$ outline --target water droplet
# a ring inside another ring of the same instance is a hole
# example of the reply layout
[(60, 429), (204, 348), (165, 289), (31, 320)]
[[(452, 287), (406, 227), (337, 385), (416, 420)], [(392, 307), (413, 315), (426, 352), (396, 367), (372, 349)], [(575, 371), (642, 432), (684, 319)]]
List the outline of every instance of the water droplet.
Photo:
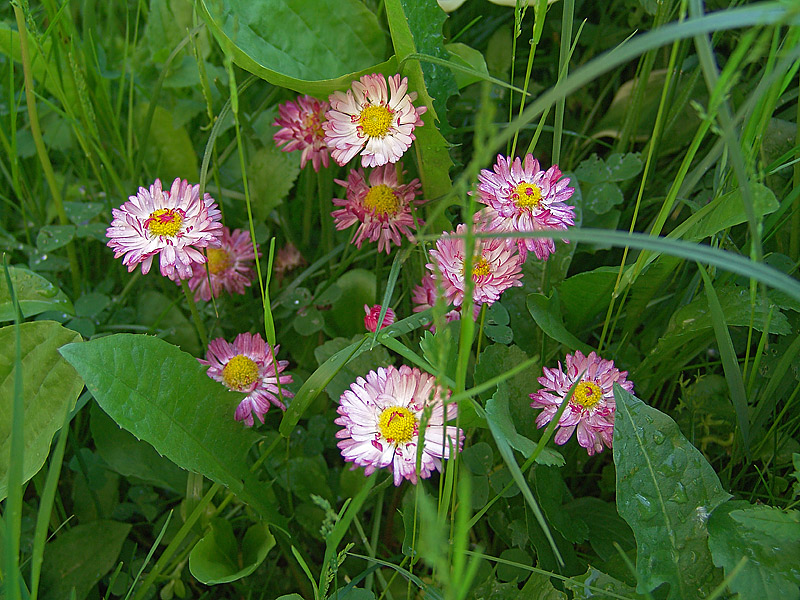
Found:
[(688, 496), (684, 485), (679, 481), (676, 486), (675, 491), (670, 498), (671, 501), (682, 504), (688, 502)]
[(648, 520), (654, 517), (656, 513), (656, 509), (653, 507), (651, 502), (641, 494), (637, 493), (634, 496), (638, 503), (637, 507), (639, 512), (642, 519)]
[(653, 432), (653, 440), (655, 444), (660, 445), (665, 441), (665, 435), (660, 431), (657, 430)]

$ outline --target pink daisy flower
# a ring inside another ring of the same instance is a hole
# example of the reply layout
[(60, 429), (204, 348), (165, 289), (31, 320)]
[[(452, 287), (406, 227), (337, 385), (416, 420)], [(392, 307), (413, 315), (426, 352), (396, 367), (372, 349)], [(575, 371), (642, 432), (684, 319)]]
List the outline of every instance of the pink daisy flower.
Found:
[(536, 419), (537, 427), (541, 428), (550, 422), (566, 397), (572, 385), (581, 378), (558, 423), (554, 441), (560, 445), (565, 444), (576, 430), (578, 443), (585, 448), (590, 456), (603, 450), (605, 446), (612, 448), (615, 406), (613, 386), (615, 381), (628, 392), (633, 392), (633, 383), (627, 380), (627, 372), (616, 369), (613, 361), (602, 359), (593, 352), (586, 356), (577, 350), (574, 355), (566, 354), (566, 373), (562, 369), (560, 361), (557, 369), (542, 368), (544, 376), (537, 379), (544, 388), (530, 395), (532, 408), (543, 409)]
[(248, 231), (237, 229), (232, 232), (226, 227), (222, 227), (221, 248), (210, 248), (206, 250), (208, 262), (208, 275), (205, 266), (196, 263), (192, 265), (193, 274), (188, 283), (191, 290), (196, 290), (195, 300), (210, 301), (211, 297), (218, 298), (223, 288), (230, 294), (244, 294), (246, 287), (250, 286), (255, 274), (252, 268), (252, 264), (254, 260), (253, 247), (250, 235)]
[(140, 263), (143, 275), (148, 273), (155, 255), (160, 254), (160, 273), (175, 281), (191, 278), (193, 264), (203, 264), (207, 261), (200, 249), (208, 247), (219, 248), (222, 225), (220, 221), (221, 215), (212, 197), (206, 192), (203, 199), (199, 199), (199, 185), (189, 185), (187, 181), (176, 177), (169, 192), (162, 189), (162, 184), (158, 178), (149, 189), (140, 186), (137, 196), (131, 196), (119, 209), (112, 209), (113, 219), (106, 233), (109, 240), (107, 244), (115, 253), (115, 259), (124, 255), (123, 263), (131, 273)]
[(331, 150), (331, 156), (342, 167), (361, 151), (363, 167), (379, 166), (397, 162), (408, 149), (415, 138), (413, 134), (415, 127), (422, 126), (421, 116), (428, 108), (424, 106), (417, 108), (412, 104), (418, 95), (414, 92), (407, 93), (408, 80), (398, 74), (390, 77), (388, 83), (382, 74), (364, 75), (352, 84), (352, 89), (344, 93), (337, 90), (329, 98), (331, 109), (325, 113), (327, 121), (322, 124), (325, 131), (325, 142)]
[(318, 172), (321, 164), (327, 168), (329, 164), (329, 153), (325, 141), (325, 133), (323, 127), (325, 119), (325, 113), (330, 107), (327, 102), (318, 100), (308, 95), (297, 97), (297, 102), (290, 101), (278, 107), (279, 116), (272, 125), (282, 127), (273, 137), (277, 146), (285, 145), (281, 150), (285, 152), (301, 150), (301, 168), (305, 167), (306, 163), (311, 159), (314, 170)]
[[(565, 203), (572, 196), (574, 189), (568, 186), (569, 178), (562, 178), (562, 173), (556, 164), (542, 172), (538, 161), (529, 153), (525, 158), (524, 168), (519, 158), (515, 158), (513, 164), (509, 158), (498, 155), (494, 172), (484, 169), (479, 174), (478, 196), (480, 201), (496, 211), (487, 227), (487, 231), (510, 232), (529, 232), (547, 230), (565, 230), (574, 224), (574, 207)], [(547, 238), (517, 238), (516, 242), (524, 263), (528, 251), (533, 251), (537, 258), (545, 261), (555, 250), (554, 240)]]
[(280, 375), (288, 365), (288, 361), (279, 361), (275, 358), (279, 350), (279, 345), (272, 349), (258, 334), (240, 333), (231, 345), (222, 338), (216, 338), (209, 343), (206, 359), (197, 359), (202, 364), (208, 366), (207, 375), (233, 391), (249, 393), (236, 408), (235, 419), (244, 422), (249, 427), (254, 425), (253, 413), (263, 423), (265, 415), (272, 404), (286, 411), (286, 407), (277, 394), (281, 394), (283, 398), (292, 398), (294, 394), (282, 386), (293, 382), (291, 374)]
[[(450, 457), (454, 450), (462, 450), (464, 433), (444, 423), (457, 417), (457, 405), (447, 404), (446, 413), (441, 389), (435, 387), (435, 377), (404, 365), (399, 370), (391, 366), (369, 372), (365, 378), (360, 377), (342, 394), (335, 423), (344, 427), (336, 435), (344, 459), (365, 468), (365, 475), (369, 476), (378, 468), (388, 467), (393, 474), (396, 487), (405, 479), (417, 484), (417, 477), (428, 478), (433, 471), (442, 469), (441, 459)], [(420, 473), (416, 471), (417, 449), (420, 442), (420, 427), (424, 412), (428, 416), (421, 455)]]
[[(378, 321), (382, 307), (381, 305), (377, 304), (371, 307), (365, 304), (364, 307), (365, 312), (364, 323), (366, 329), (370, 332), (375, 332), (378, 328)], [(392, 308), (387, 308), (387, 310), (380, 328), (382, 329), (394, 323), (396, 319), (396, 315)]]
[[(389, 255), (392, 242), (400, 247), (403, 235), (413, 242), (413, 230), (417, 228), (411, 210), (412, 204), (419, 205), (425, 201), (416, 199), (420, 189), (420, 182), (417, 178), (406, 184), (398, 184), (395, 165), (386, 165), (372, 170), (367, 181), (361, 168), (350, 170), (347, 181), (334, 180), (340, 185), (346, 188), (346, 199), (333, 198), (333, 205), (343, 207), (331, 212), (338, 230), (346, 229), (359, 222), (360, 224), (351, 240), (359, 249), (364, 240), (378, 241), (378, 251), (385, 251)], [(416, 220), (422, 225), (421, 219)]]
[[(426, 273), (423, 277), (420, 284), (416, 285), (413, 289), (411, 298), (413, 306), (412, 312), (417, 313), (431, 308), (435, 305), (438, 295), (436, 285), (432, 274)], [(461, 318), (461, 306), (459, 306), (444, 315), (444, 322), (447, 323)], [(476, 305), (474, 308), (475, 318), (479, 312), (480, 307)], [(435, 332), (436, 328), (434, 323), (428, 328)]]
[[(475, 249), (472, 262), (473, 298), (476, 305), (494, 303), (507, 288), (522, 285), (522, 263), (515, 249), (499, 238), (475, 239)], [(466, 235), (467, 231), (466, 225), (458, 224), (456, 232), (444, 233), (436, 242), (436, 249), (429, 252), (436, 262), (425, 266), (436, 276), (441, 275), (443, 288), (446, 300), (457, 307), (463, 305), (466, 285), (465, 276), (465, 239), (453, 235)]]

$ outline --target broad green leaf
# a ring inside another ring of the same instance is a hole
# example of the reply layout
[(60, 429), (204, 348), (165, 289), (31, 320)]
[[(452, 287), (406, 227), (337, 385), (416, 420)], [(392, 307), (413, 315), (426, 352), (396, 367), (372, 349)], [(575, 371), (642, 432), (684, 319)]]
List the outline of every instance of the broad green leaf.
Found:
[(712, 513), (708, 523), (709, 535), (709, 545), (715, 564), (723, 568), (727, 575), (745, 556), (748, 560), (730, 584), (731, 591), (739, 593), (741, 598), (778, 598), (789, 600), (800, 598), (800, 574), (797, 569), (797, 558), (800, 554), (800, 511), (785, 511), (769, 506), (754, 506), (744, 501), (731, 501), (723, 504)]
[(530, 600), (566, 600), (567, 596), (561, 591), (555, 589), (552, 584), (549, 576), (543, 573), (534, 572), (530, 574), (525, 585), (521, 590), (520, 597)]
[[(63, 423), (66, 411), (72, 409), (83, 385), (75, 370), (58, 354), (58, 347), (80, 340), (79, 334), (51, 321), (21, 323), (21, 348), (23, 379), (24, 431), (23, 483), (27, 481), (37, 473), (46, 460), (52, 439)], [(4, 499), (7, 494), (14, 387), (15, 337), (14, 326), (0, 327), (0, 500)]]
[(268, 496), (268, 487), (251, 472), (246, 459), (250, 449), (260, 436), (233, 419), (234, 411), (244, 394), (231, 392), (207, 376), (206, 369), (195, 358), (162, 340), (149, 336), (129, 334), (116, 334), (81, 344), (71, 344), (61, 349), (62, 355), (74, 366), (101, 407), (121, 426), (184, 469), (202, 474), (227, 487), (242, 500), (248, 503), (270, 523), (283, 528), (286, 522)]
[[(62, 311), (68, 314), (75, 314), (73, 306), (69, 299), (59, 288), (43, 277), (21, 266), (9, 266), (9, 272), (13, 288), (18, 300), (23, 317), (25, 318), (50, 310)], [(14, 320), (14, 310), (5, 277), (0, 277), (0, 321)]]
[(568, 514), (583, 519), (588, 526), (588, 538), (592, 548), (602, 560), (608, 560), (619, 555), (614, 544), (619, 545), (625, 553), (636, 549), (636, 545), (633, 533), (630, 527), (619, 515), (615, 504), (591, 496), (587, 496), (575, 500), (564, 505), (564, 511)]
[(586, 540), (589, 532), (589, 527), (586, 521), (579, 515), (565, 510), (563, 506), (571, 501), (572, 497), (559, 470), (555, 467), (537, 466), (533, 471), (535, 479), (535, 487), (542, 509), (550, 524), (570, 542), (577, 544)]
[(631, 153), (625, 154), (613, 153), (604, 161), (595, 154), (581, 163), (575, 171), (575, 175), (580, 181), (592, 184), (623, 181), (635, 177), (642, 170), (643, 164), (639, 153)]
[(257, 2), (242, 0), (200, 0), (197, 5), (200, 14), (226, 53), (230, 53), (238, 66), (275, 85), (323, 98), (334, 91), (347, 88), (351, 82), (362, 75), (377, 72), (392, 75), (398, 70), (394, 58), (383, 63), (386, 39), (377, 18), (364, 4), (355, 0), (268, 0)]
[[(519, 548), (510, 548), (505, 550), (501, 553), (499, 558), (503, 561), (509, 561), (507, 563), (503, 562), (498, 563), (496, 571), (499, 580), (504, 582), (524, 580), (530, 570), (523, 568), (532, 566), (532, 559), (528, 553)], [(508, 563), (516, 563), (512, 565)]]
[(557, 301), (537, 293), (527, 295), (527, 306), (530, 314), (545, 334), (554, 340), (564, 345), (569, 351), (580, 350), (586, 354), (592, 351), (591, 347), (582, 342), (566, 329), (562, 321)]
[(483, 75), (483, 79), (476, 74), (472, 75), (459, 70), (453, 69), (453, 75), (459, 88), (463, 88), (473, 83), (490, 78), (483, 53), (465, 44), (456, 42), (444, 45), (452, 61), (478, 72)]
[(97, 452), (109, 467), (121, 475), (138, 479), (180, 493), (185, 492), (187, 475), (185, 471), (164, 457), (158, 454), (150, 444), (137, 439), (114, 422), (97, 404), (93, 402), (90, 412), (90, 424), (92, 436)]
[(560, 300), (563, 306), (563, 317), (573, 330), (579, 332), (589, 325), (600, 313), (606, 310), (611, 300), (615, 282), (619, 271), (619, 267), (599, 267), (593, 270), (578, 273), (562, 281), (558, 286)]
[(108, 520), (101, 520), (75, 526), (59, 535), (45, 547), (41, 584), (41, 599), (46, 600), (63, 600), (71, 597), (77, 600), (82, 600), (102, 577), (112, 569), (116, 563), (124, 542), (132, 525)]
[(87, 202), (65, 201), (64, 206), (65, 213), (71, 222), (76, 225), (84, 224), (101, 213), (105, 207), (105, 204), (98, 202)]
[[(170, 111), (160, 106), (156, 106), (151, 120), (148, 141), (147, 162), (152, 170), (159, 174), (164, 188), (168, 190), (176, 177), (188, 180), (191, 185), (199, 182), (199, 169), (197, 152), (185, 127), (181, 126), (176, 127), (173, 121), (173, 117)], [(134, 111), (134, 119), (138, 135), (142, 135), (146, 124), (146, 118), (150, 105), (146, 103), (136, 107)]]
[(72, 241), (76, 233), (76, 227), (73, 225), (45, 225), (38, 231), (36, 242), (37, 248), (42, 252), (49, 252), (65, 246)]
[(363, 588), (352, 587), (352, 588), (343, 587), (328, 596), (328, 600), (374, 600), (375, 596), (372, 592)]
[[(521, 453), (527, 458), (531, 456), (536, 447), (537, 443), (522, 435), (517, 432), (509, 410), (509, 386), (504, 382), (497, 386), (497, 392), (486, 403), (486, 414), (495, 424), (498, 432), (501, 433), (510, 446)], [(545, 447), (537, 457), (536, 462), (543, 465), (563, 466), (565, 463), (562, 455), (558, 452)]]
[(637, 542), (637, 592), (644, 593), (654, 589), (663, 583), (671, 584), (668, 598), (684, 600), (706, 597), (721, 580), (720, 573), (713, 565), (708, 547), (707, 519), (710, 513), (731, 496), (723, 489), (715, 472), (699, 451), (684, 438), (675, 422), (668, 416), (642, 402), (615, 383), (614, 392), (617, 406), (614, 433), (613, 454), (616, 467), (617, 510), (632, 528)]
[[(372, 350), (366, 351), (347, 363), (331, 380), (324, 388), (332, 401), (337, 402), (344, 391), (359, 377), (365, 377), (369, 371), (381, 366), (388, 366), (391, 362), (387, 350), (381, 345), (376, 345)], [(350, 340), (343, 338), (335, 338), (326, 342), (314, 350), (314, 355), (320, 365), (324, 364), (329, 358), (341, 350), (361, 340), (364, 336), (357, 336)]]
[[(419, 61), (409, 60), (403, 65), (403, 74), (409, 78), (409, 90), (418, 93), (417, 105), (425, 105), (429, 109), (423, 117), (424, 126), (413, 131), (416, 138), (414, 144), (425, 198), (432, 199), (438, 198), (450, 192), (452, 185), (448, 171), (454, 165), (449, 154), (448, 143), (437, 128), (436, 121), (445, 122), (445, 111), (439, 112), (439, 101), (443, 104), (446, 99), (435, 98), (435, 93), (448, 94), (452, 72), (438, 65), (423, 66)], [(432, 0), (415, 3), (405, 0), (389, 0), (384, 3), (397, 59), (402, 61), (424, 48), (428, 50), (427, 54), (438, 51), (442, 42), (441, 32), (442, 12)], [(442, 47), (443, 59), (448, 57)], [(432, 25), (425, 19), (431, 19)]]
[(275, 544), (275, 540), (266, 525), (258, 523), (249, 527), (243, 538), (240, 552), (230, 521), (222, 518), (211, 519), (211, 528), (192, 550), (189, 556), (189, 567), (193, 576), (206, 585), (228, 583), (250, 575), (265, 559), (269, 551)]
[(585, 190), (584, 207), (590, 211), (598, 215), (602, 215), (608, 213), (613, 207), (623, 203), (624, 199), (622, 192), (617, 184), (612, 182), (605, 182), (594, 185), (587, 186)]
[(632, 600), (638, 600), (642, 598), (632, 587), (600, 571), (593, 567), (589, 566), (585, 574), (571, 577), (565, 581), (565, 587), (574, 593), (574, 600), (617, 600), (622, 597)]

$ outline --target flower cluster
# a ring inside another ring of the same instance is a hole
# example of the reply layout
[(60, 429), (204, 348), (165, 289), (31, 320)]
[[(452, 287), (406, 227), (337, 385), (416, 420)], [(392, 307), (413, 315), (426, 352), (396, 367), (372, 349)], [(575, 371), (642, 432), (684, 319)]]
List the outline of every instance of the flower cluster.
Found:
[(202, 364), (208, 366), (207, 375), (232, 391), (243, 392), (249, 394), (239, 403), (234, 415), (236, 420), (243, 421), (250, 428), (254, 423), (253, 414), (263, 423), (264, 417), (272, 404), (285, 411), (286, 407), (280, 398), (292, 398), (293, 394), (283, 386), (293, 382), (293, 377), (288, 374), (281, 375), (288, 365), (288, 361), (279, 361), (276, 357), (280, 346), (270, 347), (259, 334), (240, 333), (231, 345), (223, 338), (216, 338), (209, 343), (206, 359), (197, 359)]
[(612, 448), (614, 416), (616, 405), (613, 393), (613, 383), (617, 383), (628, 392), (633, 392), (633, 384), (627, 380), (627, 372), (617, 370), (613, 361), (602, 359), (593, 351), (587, 357), (577, 350), (574, 355), (566, 354), (566, 372), (559, 361), (558, 369), (543, 368), (543, 376), (537, 380), (544, 388), (530, 395), (532, 408), (542, 409), (536, 420), (537, 426), (541, 428), (551, 421), (566, 398), (571, 387), (577, 382), (573, 393), (558, 422), (554, 440), (557, 444), (564, 445), (576, 431), (579, 445), (585, 448), (590, 456), (603, 450), (604, 446)]
[(296, 102), (288, 102), (278, 107), (279, 116), (272, 125), (282, 128), (272, 137), (279, 147), (284, 144), (283, 151), (288, 152), (301, 150), (301, 168), (305, 167), (306, 163), (311, 159), (314, 170), (318, 172), (321, 166), (329, 167), (329, 151), (326, 143), (323, 125), (325, 121), (325, 113), (331, 108), (328, 103), (306, 95), (298, 98)]
[[(338, 445), (345, 460), (365, 469), (365, 476), (380, 468), (388, 468), (393, 474), (394, 484), (399, 486), (404, 478), (416, 484), (418, 476), (426, 479), (435, 470), (442, 470), (441, 459), (450, 457), (453, 452), (462, 450), (464, 438), (463, 432), (445, 423), (456, 418), (457, 408), (454, 403), (446, 404), (447, 396), (435, 384), (435, 377), (404, 365), (398, 369), (392, 366), (379, 368), (368, 373), (365, 378), (360, 377), (342, 394), (335, 423), (344, 427), (335, 436), (341, 440)], [(417, 471), (418, 457), (420, 466)]]

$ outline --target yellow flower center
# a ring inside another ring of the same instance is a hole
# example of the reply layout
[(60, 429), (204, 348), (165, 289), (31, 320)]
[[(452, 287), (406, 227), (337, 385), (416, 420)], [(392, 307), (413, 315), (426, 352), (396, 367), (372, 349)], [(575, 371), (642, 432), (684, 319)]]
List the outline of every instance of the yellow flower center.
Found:
[(393, 216), (400, 210), (400, 201), (395, 192), (388, 186), (384, 184), (380, 184), (371, 188), (364, 199), (364, 203), (365, 207), (371, 210), (376, 216), (385, 215)]
[(171, 209), (161, 208), (151, 213), (143, 225), (155, 236), (164, 236), (173, 237), (179, 232), (183, 219), (182, 211), (178, 209)]
[(473, 277), (477, 277), (489, 275), (492, 271), (490, 263), (482, 257), (473, 262), (472, 273)]
[(323, 139), (325, 134), (321, 122), (320, 116), (316, 113), (311, 113), (306, 116), (304, 120), (304, 124), (305, 128), (311, 131), (314, 138), (317, 139)]
[(358, 121), (365, 135), (369, 137), (377, 137), (382, 138), (386, 136), (391, 126), (393, 118), (393, 111), (383, 106), (379, 106), (369, 105), (362, 110)]
[(387, 408), (382, 412), (379, 418), (379, 429), (383, 437), (389, 442), (395, 445), (410, 442), (415, 434), (417, 426), (417, 420), (410, 410), (404, 407), (396, 406)]
[(541, 188), (534, 184), (524, 182), (517, 185), (512, 195), (515, 203), (518, 208), (533, 208), (538, 205), (542, 198)]
[(229, 388), (241, 391), (246, 389), (255, 382), (258, 377), (259, 372), (258, 365), (251, 359), (245, 355), (239, 354), (230, 359), (223, 369), (222, 375), (225, 382)]
[(601, 399), (603, 394), (601, 389), (596, 383), (589, 381), (581, 381), (576, 387), (572, 397), (571, 401), (587, 409), (592, 407)]
[(207, 248), (208, 267), (210, 274), (215, 275), (230, 268), (232, 262), (230, 254), (223, 249)]

